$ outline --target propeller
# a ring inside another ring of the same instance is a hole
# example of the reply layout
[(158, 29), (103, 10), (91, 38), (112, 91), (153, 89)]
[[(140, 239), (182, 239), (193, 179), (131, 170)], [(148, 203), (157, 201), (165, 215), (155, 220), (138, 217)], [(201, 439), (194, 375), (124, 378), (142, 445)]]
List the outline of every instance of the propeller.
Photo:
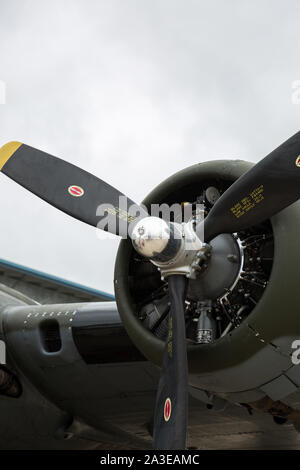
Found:
[[(183, 245), (170, 236), (171, 231), (160, 222), (149, 220), (147, 211), (134, 203), (117, 190), (102, 180), (83, 170), (58, 158), (18, 142), (12, 142), (0, 148), (0, 170), (10, 178), (55, 207), (81, 221), (118, 235), (124, 235), (130, 227), (132, 221), (137, 228), (137, 220), (147, 220), (150, 233), (156, 223), (156, 229), (163, 229), (165, 235), (158, 241), (153, 239), (149, 245), (155, 251), (159, 245), (165, 254), (174, 258)], [(215, 204), (205, 220), (197, 224), (196, 231), (200, 235), (204, 227), (204, 238), (207, 243), (220, 233), (233, 233), (257, 224), (271, 217), (300, 198), (300, 131), (266, 157), (236, 181), (220, 198)], [(188, 387), (187, 353), (186, 348), (184, 310), (185, 295), (187, 280), (179, 269), (177, 274), (167, 275), (171, 305), (169, 319), (169, 331), (164, 354), (162, 373), (158, 389), (154, 422), (154, 448), (159, 449), (184, 449), (186, 440)], [(146, 249), (143, 240), (133, 240), (135, 248)], [(126, 201), (126, 206), (120, 208), (120, 197)], [(184, 259), (189, 255), (181, 252)], [(140, 225), (139, 230), (146, 228)], [(145, 252), (144, 256), (152, 257)]]
[[(136, 213), (143, 217), (149, 215), (146, 211), (109, 184), (76, 166), (49, 154), (18, 142), (12, 142), (3, 146), (0, 150), (0, 169), (3, 173), (28, 190), (58, 209), (79, 220), (114, 234), (127, 236), (128, 225), (137, 218)], [(120, 200), (125, 206), (120, 208)], [(106, 223), (101, 225), (102, 220)]]
[(300, 198), (300, 131), (277, 148), (232, 184), (217, 201), (203, 222), (199, 222), (196, 231), (201, 234), (204, 222), (204, 238), (206, 243), (221, 233), (234, 233), (248, 228), (268, 219)]
[(185, 449), (186, 439), (188, 399), (188, 374), (184, 311), (187, 282), (187, 278), (182, 275), (171, 275), (167, 277), (171, 304), (169, 316), (169, 328), (168, 335), (165, 346), (162, 370), (157, 393), (154, 421), (154, 449), (161, 450), (176, 450)]

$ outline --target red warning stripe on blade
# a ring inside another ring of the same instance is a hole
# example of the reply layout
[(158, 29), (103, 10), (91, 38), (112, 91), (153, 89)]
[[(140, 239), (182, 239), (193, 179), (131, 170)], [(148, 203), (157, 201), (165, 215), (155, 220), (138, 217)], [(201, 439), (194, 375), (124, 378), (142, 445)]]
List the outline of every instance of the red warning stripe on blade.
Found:
[(171, 402), (170, 398), (167, 398), (165, 402), (164, 409), (164, 417), (165, 421), (169, 421), (171, 414)]
[(79, 186), (75, 185), (73, 185), (68, 188), (68, 190), (69, 194), (73, 196), (78, 197), (82, 196), (84, 194), (84, 190)]

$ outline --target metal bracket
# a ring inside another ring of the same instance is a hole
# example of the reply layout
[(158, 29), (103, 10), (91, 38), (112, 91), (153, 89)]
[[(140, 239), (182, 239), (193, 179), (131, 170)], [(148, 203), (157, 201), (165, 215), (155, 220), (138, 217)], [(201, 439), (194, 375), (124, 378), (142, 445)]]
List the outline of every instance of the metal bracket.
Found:
[(167, 262), (160, 262), (152, 260), (150, 261), (158, 268), (161, 273), (161, 277), (163, 280), (169, 276), (175, 274), (180, 274), (185, 275), (187, 278), (196, 279), (197, 273), (206, 267), (205, 262), (210, 255), (210, 246), (202, 242), (197, 235), (194, 228), (194, 221), (191, 221), (185, 224), (174, 224), (181, 233), (182, 237), (182, 242), (179, 250), (174, 258)]

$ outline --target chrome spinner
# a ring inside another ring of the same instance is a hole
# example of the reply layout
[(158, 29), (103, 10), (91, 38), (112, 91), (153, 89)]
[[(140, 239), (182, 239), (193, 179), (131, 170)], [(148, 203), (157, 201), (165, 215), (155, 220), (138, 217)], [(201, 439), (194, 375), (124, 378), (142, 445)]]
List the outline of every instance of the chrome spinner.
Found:
[(210, 246), (202, 242), (196, 233), (194, 228), (195, 224), (193, 220), (183, 224), (175, 223), (168, 223), (161, 219), (156, 217), (149, 217), (139, 221), (134, 228), (131, 236), (134, 248), (143, 256), (147, 257), (160, 270), (162, 279), (173, 274), (182, 274), (191, 279), (195, 279), (198, 272), (202, 270), (201, 266), (210, 255)]

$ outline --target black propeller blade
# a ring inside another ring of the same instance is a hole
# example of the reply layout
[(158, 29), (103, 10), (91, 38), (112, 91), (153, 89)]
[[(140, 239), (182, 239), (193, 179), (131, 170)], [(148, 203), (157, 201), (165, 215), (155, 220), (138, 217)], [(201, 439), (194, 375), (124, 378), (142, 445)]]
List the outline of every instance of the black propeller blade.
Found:
[(156, 405), (154, 421), (154, 449), (161, 450), (184, 450), (186, 442), (187, 414), (188, 408), (188, 373), (185, 328), (184, 308), (187, 280), (185, 276), (181, 275), (172, 275), (168, 277), (169, 293), (171, 304), (169, 319), (169, 331), (165, 347), (162, 370), (156, 400)]
[[(113, 187), (97, 177), (63, 160), (29, 146), (16, 142), (11, 142), (0, 149), (0, 170), (13, 180), (55, 207), (79, 220), (93, 226), (98, 227), (115, 234), (126, 236), (129, 223), (135, 219), (135, 215), (144, 217), (148, 215), (144, 210)], [(138, 209), (134, 214), (128, 211), (129, 207)], [(120, 196), (123, 196), (124, 207), (120, 207)], [(104, 219), (107, 224), (99, 227), (99, 222)], [(102, 205), (99, 213), (99, 205)]]
[[(300, 132), (298, 132), (257, 164), (234, 183), (228, 189), (215, 204), (204, 222), (204, 238), (207, 243), (216, 236), (222, 233), (233, 233), (257, 224), (271, 217), (300, 198)], [(202, 227), (201, 221), (196, 230), (200, 236)]]

